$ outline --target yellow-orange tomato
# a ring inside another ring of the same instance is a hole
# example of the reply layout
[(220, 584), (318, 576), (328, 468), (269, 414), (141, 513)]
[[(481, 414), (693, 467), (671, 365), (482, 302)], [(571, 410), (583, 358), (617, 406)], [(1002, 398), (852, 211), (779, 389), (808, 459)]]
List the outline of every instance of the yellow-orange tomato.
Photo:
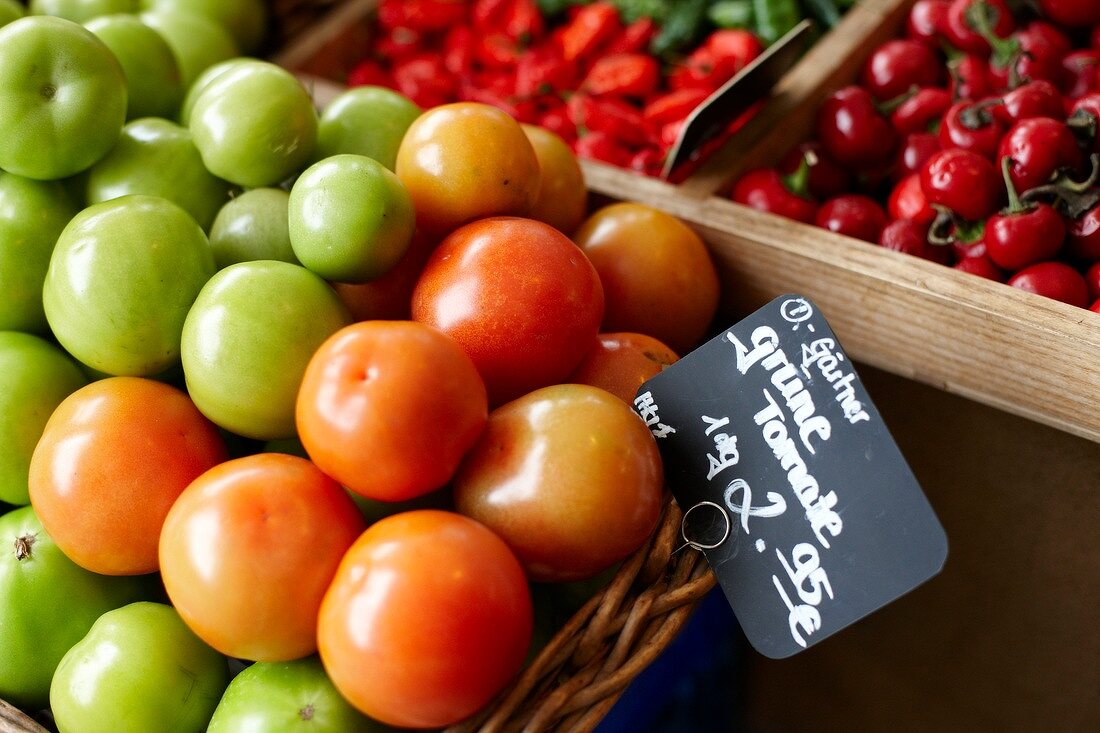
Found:
[(224, 445), (215, 427), (203, 416), (184, 393), (166, 384), (135, 377), (115, 377), (92, 383), (69, 396), (52, 414), (31, 459), (28, 493), (45, 530), (68, 557), (86, 569), (106, 575), (135, 575), (158, 570), (158, 541), (163, 522), (172, 504), (194, 478), (227, 458)]
[(514, 550), (532, 580), (550, 582), (578, 580), (590, 577), (620, 561), (643, 544), (659, 520), (663, 490), (663, 471), (657, 445), (648, 428), (626, 404), (606, 391), (588, 385), (564, 384), (536, 390), (493, 411), (481, 438), (467, 456), (454, 481), (456, 509), (494, 530)]
[(530, 644), (533, 622), (530, 592), (520, 564), (504, 542), (481, 524), (452, 512), (418, 510), (391, 516), (371, 526), (347, 552), (323, 601), (318, 622), (318, 645), (323, 666), (341, 694), (360, 711), (386, 724), (409, 728), (440, 728), (466, 718), (484, 706), (519, 670)]
[(539, 183), (539, 163), (531, 144), (518, 123), (506, 113), (494, 107), (478, 103), (462, 102), (437, 107), (424, 113), (408, 129), (398, 150), (395, 171), (413, 199), (419, 228), (429, 232), (445, 233), (475, 219), (504, 214), (525, 215), (535, 202)]
[(667, 344), (678, 353), (685, 354), (699, 343), (715, 315), (719, 294), (718, 275), (704, 243), (696, 233), (676, 218), (648, 206), (622, 202), (602, 208), (583, 223), (573, 238), (596, 267), (603, 285), (606, 303), (602, 330), (638, 332), (652, 336)]
[(635, 333), (610, 333), (599, 335), (596, 345), (591, 349), (571, 376), (568, 381), (598, 387), (612, 393), (628, 404), (632, 404), (639, 387), (646, 381), (676, 361), (678, 357), (669, 347), (653, 337)]
[(403, 321), (370, 321), (354, 324), (337, 332), (320, 347), (308, 364), (299, 392), (296, 415), (299, 438), (316, 466), (348, 488), (368, 498), (385, 501), (404, 501), (437, 489), (449, 481), (467, 449), (478, 439), (488, 412), (486, 389), (473, 362), (451, 338), (423, 324)]
[(342, 487), (304, 458), (266, 452), (226, 462), (199, 476), (180, 496), (165, 520), (159, 547), (162, 578), (171, 601), (189, 627), (209, 645), (226, 655), (256, 661), (285, 661), (307, 656), (316, 650), (316, 622), (321, 601), (344, 554), (364, 529), (364, 519)]
[(571, 234), (583, 221), (587, 206), (587, 190), (581, 169), (573, 153), (561, 137), (541, 127), (523, 124), (522, 128), (532, 145), (538, 160), (540, 171), (540, 183), (537, 197), (528, 217), (547, 223), (566, 234)]

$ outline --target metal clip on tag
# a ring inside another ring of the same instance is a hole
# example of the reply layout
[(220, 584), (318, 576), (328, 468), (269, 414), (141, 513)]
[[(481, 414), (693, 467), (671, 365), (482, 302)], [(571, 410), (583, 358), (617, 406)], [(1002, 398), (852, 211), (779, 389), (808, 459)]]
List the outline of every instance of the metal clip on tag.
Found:
[[(700, 551), (715, 549), (719, 547), (729, 538), (731, 531), (731, 524), (729, 516), (724, 508), (715, 502), (703, 501), (692, 505), (683, 515), (681, 522), (681, 535), (685, 543), (674, 550), (673, 554), (687, 547)], [(708, 509), (711, 516), (711, 520), (701, 526), (701, 532), (693, 539), (689, 538), (689, 520), (692, 514), (704, 507)], [(721, 517), (722, 527), (719, 538), (715, 539), (707, 536), (717, 529), (718, 523), (713, 515), (714, 511)]]

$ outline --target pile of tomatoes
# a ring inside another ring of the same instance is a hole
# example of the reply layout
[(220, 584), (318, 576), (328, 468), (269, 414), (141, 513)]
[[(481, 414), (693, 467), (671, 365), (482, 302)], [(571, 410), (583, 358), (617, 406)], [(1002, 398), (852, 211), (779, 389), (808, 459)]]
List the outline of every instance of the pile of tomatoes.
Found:
[(377, 17), (378, 40), (371, 45), (370, 56), (349, 70), (348, 85), (380, 85), (398, 90), (425, 108), (462, 99), (498, 106), (522, 122), (537, 124), (556, 133), (568, 142), (576, 154), (651, 175), (658, 173), (688, 117), (704, 100), (762, 52), (762, 43), (752, 32), (741, 29), (716, 30), (675, 64), (667, 64), (649, 50), (660, 29), (649, 16), (624, 23), (617, 8), (610, 1), (571, 6), (563, 23), (555, 28), (545, 19), (534, 0), (382, 0)]
[(887, 41), (870, 54), (858, 85), (841, 89), (825, 99), (816, 116), (816, 139), (799, 145), (776, 168), (750, 171), (734, 185), (734, 201), (866, 240), (1076, 305), (1100, 312), (1100, 187), (1097, 183), (1100, 109), (1100, 4), (1086, 0), (1044, 0), (1038, 4), (1043, 15), (1013, 15), (1004, 0), (918, 0), (909, 13), (905, 38)]
[[(20, 144), (0, 147), (0, 492), (6, 511), (0, 518), (0, 697), (35, 712), (48, 706), (62, 733), (281, 730), (303, 720), (319, 731), (358, 730), (381, 724), (432, 729), (460, 721), (489, 703), (547, 635), (530, 584), (589, 582), (644, 544), (663, 507), (663, 474), (655, 440), (630, 406), (638, 386), (702, 339), (718, 306), (718, 277), (702, 240), (682, 222), (646, 206), (618, 203), (589, 214), (581, 168), (564, 140), (485, 104), (463, 102), (423, 111), (398, 93), (373, 86), (351, 89), (318, 115), (298, 79), (265, 61), (192, 55), (194, 77), (167, 97), (128, 79), (154, 61), (179, 82), (182, 54), (135, 15), (80, 24), (55, 17), (18, 18), (0, 28), (0, 100), (0, 131)], [(161, 117), (136, 111), (160, 103)]]

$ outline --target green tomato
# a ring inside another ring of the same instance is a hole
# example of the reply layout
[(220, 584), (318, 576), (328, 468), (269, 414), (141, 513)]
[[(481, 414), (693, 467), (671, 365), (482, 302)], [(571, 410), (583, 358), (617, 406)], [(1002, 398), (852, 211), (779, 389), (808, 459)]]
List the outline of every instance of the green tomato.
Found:
[(382, 87), (364, 86), (348, 90), (340, 95), (327, 106), (320, 118), (317, 149), (314, 159), (319, 160), (343, 153), (363, 155), (374, 159), (392, 171), (395, 167), (397, 150), (407, 130), (421, 113), (421, 109), (409, 99), (394, 91)]
[(208, 733), (265, 733), (273, 730), (282, 733), (371, 733), (392, 730), (363, 716), (343, 698), (325, 673), (318, 657), (313, 656), (290, 662), (256, 663), (243, 670), (229, 685), (210, 722)]
[(0, 141), (0, 168), (30, 178), (50, 180), (67, 177), (88, 168), (109, 151), (117, 139), (126, 115), (127, 93), (125, 74), (113, 53), (90, 31), (70, 21), (45, 15), (19, 19), (0, 28)]
[(60, 733), (201, 733), (206, 727), (229, 681), (227, 660), (200, 640), (184, 623), (172, 607), (158, 603), (138, 602), (107, 612), (94, 623), (86, 636), (71, 648), (58, 665), (50, 689), (50, 705)]
[(415, 212), (411, 197), (398, 177), (377, 161), (360, 155), (342, 154), (320, 161), (305, 171), (294, 184), (289, 199), (289, 232), (294, 253), (302, 264), (327, 280), (342, 282), (367, 282), (382, 276), (398, 262), (408, 249), (415, 227)]
[(161, 35), (134, 16), (118, 14), (98, 17), (86, 23), (85, 27), (97, 36), (114, 54), (121, 64), (128, 83), (128, 104), (126, 116), (128, 120), (144, 117), (174, 117), (184, 93), (179, 67), (174, 53)]
[(0, 27), (24, 16), (25, 10), (22, 5), (14, 0), (0, 0)]
[(245, 192), (224, 205), (218, 213), (210, 232), (210, 241), (216, 264), (219, 269), (241, 262), (260, 260), (276, 260), (298, 264), (290, 242), (288, 223), (288, 209), (289, 193), (282, 189), (268, 188), (259, 188)]
[(156, 10), (143, 13), (139, 16), (141, 21), (161, 34), (175, 54), (181, 75), (183, 89), (189, 87), (202, 71), (219, 62), (239, 56), (239, 49), (226, 29), (205, 16), (190, 12), (171, 10)]
[(122, 13), (134, 13), (137, 8), (137, 0), (30, 0), (29, 7), (30, 13), (34, 15), (43, 15), (60, 17), (78, 23), (82, 23), (98, 16)]
[(255, 59), (247, 58), (235, 58), (214, 64), (203, 71), (191, 84), (187, 90), (180, 108), (179, 123), (189, 128), (191, 113), (198, 98), (205, 89), (216, 79), (229, 70), (242, 65), (264, 63)]
[(218, 272), (202, 290), (187, 317), (183, 330), (182, 359), (187, 388), (197, 407), (218, 426), (243, 436), (266, 441), (295, 434), (295, 407), (298, 388), (308, 362), (321, 343), (352, 320), (330, 286), (317, 276), (299, 266), (275, 260), (234, 264)]
[(68, 356), (51, 344), (32, 335), (9, 331), (0, 331), (0, 447), (0, 501), (15, 505), (29, 504), (27, 481), (30, 459), (47, 421), (57, 405), (70, 394), (86, 384), (87, 380), (77, 365)]
[(45, 531), (31, 507), (24, 507), (0, 516), (0, 648), (3, 652), (0, 668), (0, 698), (29, 709), (39, 709), (48, 704), (51, 678), (66, 652), (84, 636), (103, 613), (153, 595), (155, 587), (149, 576), (114, 577), (95, 574), (76, 565), (60, 551)]
[(132, 195), (91, 206), (76, 216), (61, 234), (52, 257), (43, 290), (45, 313), (57, 340), (76, 358), (93, 368), (115, 375), (146, 376), (164, 371), (179, 360), (181, 334), (187, 313), (202, 287), (216, 270), (206, 237), (192, 217), (175, 204), (156, 196)]
[(49, 332), (42, 304), (42, 287), (55, 243), (63, 228), (77, 212), (64, 187), (60, 183), (36, 181), (0, 171), (0, 294), (0, 330), (14, 330), (39, 333)]
[(132, 121), (124, 127), (119, 141), (109, 154), (90, 169), (87, 178), (86, 199), (91, 204), (111, 200), (129, 194), (145, 194), (162, 197), (176, 204), (189, 213), (204, 230), (209, 229), (222, 205), (229, 200), (230, 185), (212, 174), (206, 169), (187, 129), (165, 119), (146, 118)]
[(242, 50), (249, 53), (255, 51), (263, 40), (266, 21), (266, 9), (263, 0), (142, 0), (142, 6), (151, 9), (172, 9), (201, 14), (221, 24), (232, 36)]
[(270, 63), (260, 62), (239, 65), (216, 77), (199, 95), (191, 111), (189, 125), (206, 167), (215, 174), (240, 185), (251, 188), (277, 185), (301, 169), (310, 159), (316, 142), (317, 116), (308, 93), (299, 81), (288, 72)]

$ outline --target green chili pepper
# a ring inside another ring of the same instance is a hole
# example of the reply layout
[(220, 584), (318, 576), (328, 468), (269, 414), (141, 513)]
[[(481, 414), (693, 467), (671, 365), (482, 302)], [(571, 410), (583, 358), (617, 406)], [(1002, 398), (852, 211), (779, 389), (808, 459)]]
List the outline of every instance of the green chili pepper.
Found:
[(706, 11), (710, 0), (680, 0), (671, 6), (658, 35), (652, 42), (649, 50), (656, 55), (662, 55), (679, 50), (692, 42), (698, 36), (706, 18)]
[(797, 25), (802, 20), (802, 14), (796, 0), (752, 0), (757, 33), (767, 44), (773, 43)]
[(675, 0), (611, 0), (612, 4), (616, 6), (624, 23), (632, 23), (641, 18), (650, 18), (659, 24), (663, 23), (668, 16), (674, 6), (678, 4)]
[(708, 17), (715, 26), (722, 28), (752, 29), (754, 18), (752, 0), (721, 0), (711, 5), (708, 11)]

